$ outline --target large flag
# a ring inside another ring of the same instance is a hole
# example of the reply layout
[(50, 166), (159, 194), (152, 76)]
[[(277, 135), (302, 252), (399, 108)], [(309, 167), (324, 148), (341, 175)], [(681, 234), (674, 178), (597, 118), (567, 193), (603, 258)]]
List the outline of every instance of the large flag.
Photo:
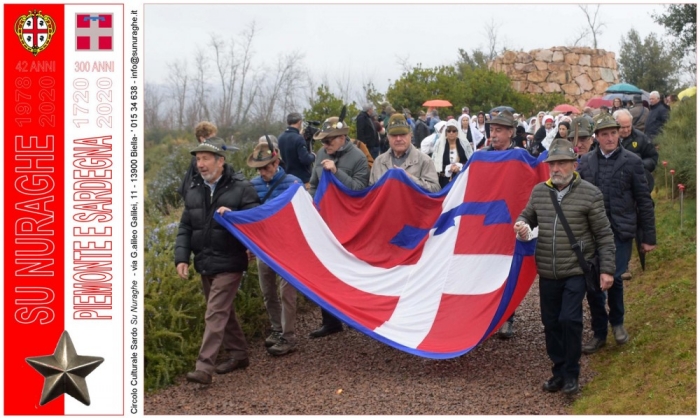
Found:
[(292, 187), (264, 205), (247, 211), (229, 212), (215, 217), (254, 253), (304, 294), (354, 328), (389, 345), (413, 354), (430, 358), (450, 358), (464, 354), (491, 335), (515, 311), (535, 279), (534, 242), (525, 243), (515, 240), (513, 223), (526, 204), (534, 185), (549, 178), (545, 165), (540, 163), (547, 154), (535, 159), (522, 149), (501, 152), (476, 152), (457, 178), (439, 193), (429, 194), (413, 183), (402, 169), (390, 170), (372, 187), (359, 191), (348, 190), (326, 171), (323, 175), (314, 202), (302, 186)]

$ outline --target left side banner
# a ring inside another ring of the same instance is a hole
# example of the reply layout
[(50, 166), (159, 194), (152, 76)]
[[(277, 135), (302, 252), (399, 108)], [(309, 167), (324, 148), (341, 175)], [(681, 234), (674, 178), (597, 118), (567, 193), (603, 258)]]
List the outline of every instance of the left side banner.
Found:
[[(138, 154), (137, 135), (125, 120), (129, 118), (130, 94), (137, 92), (125, 85), (125, 10), (122, 4), (5, 4), (4, 9), (4, 224), (4, 415), (129, 415), (131, 370), (130, 333), (136, 333), (128, 307), (139, 272), (124, 268), (137, 262), (131, 243), (135, 249), (141, 237), (130, 224), (138, 224), (138, 201), (141, 185), (127, 191), (130, 155)], [(127, 201), (133, 197), (134, 217), (130, 216)]]

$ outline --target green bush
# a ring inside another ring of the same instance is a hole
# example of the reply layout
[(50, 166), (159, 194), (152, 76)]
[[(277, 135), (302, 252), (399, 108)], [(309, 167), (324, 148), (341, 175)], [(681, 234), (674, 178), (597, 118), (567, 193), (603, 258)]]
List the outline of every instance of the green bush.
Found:
[[(173, 250), (178, 228), (178, 222), (161, 221), (154, 227), (146, 227), (144, 302), (145, 364), (146, 390), (152, 390), (171, 384), (176, 376), (193, 369), (199, 350), (204, 329), (204, 316), (206, 308), (200, 277), (191, 265), (189, 280), (183, 280), (176, 273), (173, 257)], [(270, 325), (262, 298), (258, 280), (256, 262), (251, 262), (249, 268), (245, 273), (235, 301), (236, 312), (246, 337), (249, 341), (264, 336)]]
[[(665, 170), (675, 170), (674, 184), (670, 186), (670, 174), (668, 178), (669, 186), (676, 188), (673, 194), (677, 195), (677, 183), (685, 184), (685, 194), (690, 197), (695, 196), (697, 192), (696, 171), (697, 122), (696, 118), (697, 106), (696, 99), (691, 100), (683, 100), (673, 107), (670, 113), (670, 118), (664, 127), (662, 133), (654, 139), (659, 151), (659, 163), (654, 173), (656, 183), (661, 189), (665, 183), (664, 176)], [(668, 165), (665, 169), (661, 161), (667, 161)]]

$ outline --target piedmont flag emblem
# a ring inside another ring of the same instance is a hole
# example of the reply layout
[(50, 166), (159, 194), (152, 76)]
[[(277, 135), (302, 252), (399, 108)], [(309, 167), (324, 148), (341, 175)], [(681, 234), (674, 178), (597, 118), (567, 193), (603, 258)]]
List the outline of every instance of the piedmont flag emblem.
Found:
[(307, 296), (354, 328), (395, 348), (427, 358), (451, 358), (467, 353), (493, 333), (515, 310), (527, 293), (536, 275), (534, 256), (535, 241), (524, 243), (516, 240), (512, 225), (528, 201), (532, 188), (549, 177), (544, 154), (536, 159), (521, 149), (499, 152), (476, 152), (457, 178), (439, 193), (427, 193), (412, 182), (403, 170), (391, 169), (374, 186), (358, 191), (348, 190), (328, 172), (324, 172), (314, 202), (302, 186), (295, 185), (260, 207), (244, 211), (228, 212), (214, 217), (261, 259)]
[(76, 51), (109, 51), (113, 50), (113, 37), (114, 33), (113, 24), (113, 16), (111, 13), (107, 14), (98, 14), (76, 13)]
[(49, 16), (44, 14), (40, 11), (33, 10), (26, 15), (20, 16), (15, 23), (14, 30), (24, 48), (35, 56), (40, 52), (47, 48), (53, 35), (56, 30), (56, 25), (53, 19)]

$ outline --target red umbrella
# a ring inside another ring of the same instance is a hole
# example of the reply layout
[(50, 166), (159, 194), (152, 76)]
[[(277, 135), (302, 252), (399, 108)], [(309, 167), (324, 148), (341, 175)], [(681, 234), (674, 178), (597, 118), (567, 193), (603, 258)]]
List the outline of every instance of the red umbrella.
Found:
[(587, 103), (585, 105), (586, 107), (590, 107), (596, 109), (600, 108), (602, 106), (612, 107), (614, 101), (610, 100), (606, 100), (601, 97), (594, 97), (590, 99), (589, 99)]
[(564, 113), (571, 112), (575, 114), (579, 114), (581, 113), (579, 109), (571, 105), (567, 104), (562, 104), (557, 106), (552, 110), (554, 111), (558, 111)]
[(429, 100), (424, 103), (423, 102), (423, 106), (428, 107), (451, 107), (453, 106), (450, 102), (446, 100), (435, 99), (433, 100)]

